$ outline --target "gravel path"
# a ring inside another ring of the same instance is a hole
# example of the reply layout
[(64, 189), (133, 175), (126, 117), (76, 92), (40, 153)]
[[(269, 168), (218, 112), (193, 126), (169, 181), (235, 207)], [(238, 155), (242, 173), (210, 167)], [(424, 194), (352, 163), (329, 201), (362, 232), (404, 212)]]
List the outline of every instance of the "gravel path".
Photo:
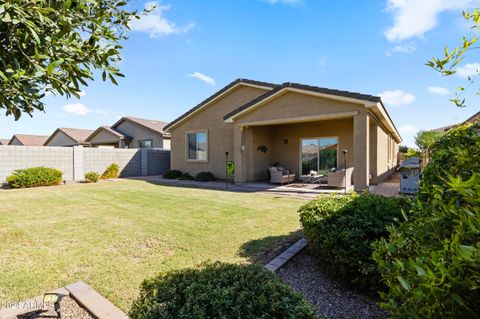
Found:
[(309, 301), (313, 304), (316, 309), (317, 316), (324, 316), (331, 319), (342, 318), (356, 318), (360, 319), (367, 318), (387, 318), (387, 314), (377, 306), (375, 301), (354, 291), (349, 290), (333, 280), (304, 249), (283, 267), (277, 271), (277, 274), (286, 282), (296, 290), (302, 292)]
[[(95, 319), (89, 312), (79, 305), (76, 301), (71, 298), (67, 296), (68, 297), (63, 297), (60, 303), (61, 314), (61, 318), (66, 319)], [(58, 318), (57, 315), (52, 306), (48, 305), (48, 310), (34, 312), (18, 316), (18, 319), (23, 319)]]

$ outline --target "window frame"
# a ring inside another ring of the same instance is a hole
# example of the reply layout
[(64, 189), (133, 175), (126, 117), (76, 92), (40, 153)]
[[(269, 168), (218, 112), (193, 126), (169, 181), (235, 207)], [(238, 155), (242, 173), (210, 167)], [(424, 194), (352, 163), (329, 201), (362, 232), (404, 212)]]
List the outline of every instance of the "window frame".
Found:
[[(340, 165), (340, 159), (341, 161), (340, 152), (340, 140), (339, 136), (323, 136), (319, 137), (300, 137), (299, 140), (299, 157), (298, 155), (299, 163), (299, 176), (302, 177), (309, 176), (307, 175), (302, 175), (302, 141), (305, 140), (315, 140), (326, 139), (335, 138), (337, 141), (337, 161), (336, 168), (338, 169)], [(320, 155), (318, 158), (318, 166), (320, 165)], [(317, 168), (318, 171), (318, 167)]]
[[(143, 140), (138, 140), (138, 148), (141, 149), (143, 148), (148, 149), (153, 149), (153, 139), (141, 139)], [(141, 143), (143, 142), (147, 142), (149, 141), (151, 142), (151, 146), (150, 148), (142, 147), (141, 148)]]
[[(200, 130), (193, 130), (185, 131), (185, 160), (186, 162), (199, 163), (207, 163), (209, 158), (209, 137), (208, 130), (206, 129), (202, 129)], [(188, 146), (189, 148), (188, 138), (189, 134), (197, 134), (199, 133), (205, 133), (206, 135), (206, 148), (205, 152), (206, 154), (205, 159), (189, 159), (189, 151)]]

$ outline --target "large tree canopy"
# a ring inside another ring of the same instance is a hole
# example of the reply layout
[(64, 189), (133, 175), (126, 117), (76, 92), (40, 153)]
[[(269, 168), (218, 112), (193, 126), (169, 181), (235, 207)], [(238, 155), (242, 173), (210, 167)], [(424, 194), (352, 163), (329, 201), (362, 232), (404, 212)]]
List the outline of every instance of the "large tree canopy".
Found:
[(5, 110), (6, 115), (12, 115), (18, 120), (24, 112), (30, 115), (36, 110), (44, 110), (42, 99), (46, 92), (69, 97), (72, 95), (78, 97), (81, 85), (87, 85), (87, 80), (93, 80), (93, 70), (101, 71), (104, 82), (107, 78), (116, 85), (115, 78), (123, 76), (115, 65), (120, 59), (121, 40), (125, 39), (129, 21), (133, 18), (138, 18), (137, 12), (125, 9), (127, 2), (111, 0), (0, 0), (0, 108)]

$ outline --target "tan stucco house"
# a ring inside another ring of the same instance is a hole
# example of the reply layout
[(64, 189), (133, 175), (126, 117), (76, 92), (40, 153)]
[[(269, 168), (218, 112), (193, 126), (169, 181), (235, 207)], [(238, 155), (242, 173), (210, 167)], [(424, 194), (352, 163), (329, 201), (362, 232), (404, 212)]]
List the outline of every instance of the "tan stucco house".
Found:
[(8, 145), (10, 140), (11, 139), (0, 139), (0, 145)]
[(167, 123), (162, 121), (146, 119), (127, 116), (129, 117), (123, 117), (111, 126), (104, 126), (100, 127), (89, 136), (86, 141), (94, 147), (136, 148), (153, 148), (170, 149), (170, 134), (165, 132), (163, 129)]
[(8, 144), (8, 145), (27, 146), (43, 146), (43, 145), (48, 138), (50, 136), (36, 135), (18, 134), (14, 134), (10, 140)]
[(86, 140), (94, 131), (89, 129), (67, 128), (57, 128), (54, 132), (46, 141), (43, 146), (75, 146), (80, 145), (85, 146), (89, 146), (89, 144)]
[(345, 159), (342, 151), (347, 150), (346, 163), (347, 168), (353, 167), (353, 182), (355, 190), (360, 191), (387, 178), (395, 170), (398, 148), (401, 138), (380, 98), (375, 96), (291, 83), (277, 84), (241, 79), (237, 79), (163, 128), (171, 134), (171, 168), (194, 174), (203, 171), (209, 171), (219, 178), (225, 177), (226, 151), (235, 164), (234, 182), (266, 180), (268, 167), (276, 163), (295, 173), (297, 179), (313, 171), (327, 171), (333, 168), (345, 168)]

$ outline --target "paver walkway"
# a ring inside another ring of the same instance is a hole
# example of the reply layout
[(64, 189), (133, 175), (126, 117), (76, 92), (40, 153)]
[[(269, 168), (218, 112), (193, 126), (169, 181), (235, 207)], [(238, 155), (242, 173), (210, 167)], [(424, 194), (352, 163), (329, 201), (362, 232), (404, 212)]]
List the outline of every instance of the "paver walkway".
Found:
[(372, 186), (369, 191), (372, 195), (373, 194), (381, 195), (389, 197), (400, 197), (405, 196), (399, 193), (400, 189), (400, 175), (399, 173), (395, 173), (394, 175), (385, 181), (377, 185)]

